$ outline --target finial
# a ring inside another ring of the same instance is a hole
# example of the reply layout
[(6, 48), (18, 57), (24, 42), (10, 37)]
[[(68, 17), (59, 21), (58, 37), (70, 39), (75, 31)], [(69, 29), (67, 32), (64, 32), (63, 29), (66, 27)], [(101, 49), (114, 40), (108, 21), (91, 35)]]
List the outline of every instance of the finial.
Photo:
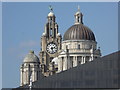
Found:
[(80, 6), (78, 4), (78, 10), (80, 13)]
[(50, 8), (51, 12), (53, 12), (53, 8), (50, 4), (49, 6), (49, 10)]

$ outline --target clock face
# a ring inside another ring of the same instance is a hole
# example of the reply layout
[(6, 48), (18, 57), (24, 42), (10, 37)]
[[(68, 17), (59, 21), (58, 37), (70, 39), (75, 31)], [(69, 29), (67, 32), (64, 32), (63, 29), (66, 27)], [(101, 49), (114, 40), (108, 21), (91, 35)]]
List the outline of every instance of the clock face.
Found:
[(51, 54), (53, 54), (57, 52), (57, 45), (56, 44), (51, 42), (52, 43), (48, 43), (47, 46), (47, 52)]

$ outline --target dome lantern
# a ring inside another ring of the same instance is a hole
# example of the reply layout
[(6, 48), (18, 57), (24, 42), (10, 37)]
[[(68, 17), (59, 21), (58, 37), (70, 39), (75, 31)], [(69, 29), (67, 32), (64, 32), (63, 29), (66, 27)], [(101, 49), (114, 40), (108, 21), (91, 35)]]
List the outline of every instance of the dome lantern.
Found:
[(78, 5), (78, 10), (75, 14), (74, 17), (75, 15), (75, 24), (83, 24), (83, 20), (81, 19), (83, 19), (83, 15), (80, 11), (80, 9)]
[(49, 6), (50, 12), (48, 14), (47, 19), (48, 17), (48, 22), (51, 23), (55, 22), (55, 18), (56, 18), (54, 13), (53, 12), (53, 7), (51, 5)]
[(48, 15), (48, 17), (55, 17), (54, 13), (53, 12), (53, 7), (51, 5), (49, 6), (50, 12)]

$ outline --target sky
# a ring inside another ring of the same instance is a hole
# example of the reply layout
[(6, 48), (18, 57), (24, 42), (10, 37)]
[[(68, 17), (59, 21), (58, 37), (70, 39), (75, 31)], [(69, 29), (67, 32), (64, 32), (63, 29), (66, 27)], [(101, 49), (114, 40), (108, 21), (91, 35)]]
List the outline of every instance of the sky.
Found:
[(80, 10), (83, 14), (83, 24), (87, 26), (94, 32), (98, 46), (99, 47), (101, 48), (102, 56), (104, 56), (114, 52), (118, 51), (118, 3), (116, 2), (65, 2), (15, 2), (3, 2), (2, 5), (2, 87), (5, 88), (14, 88), (19, 86), (20, 84), (20, 65), (21, 65), (26, 54), (28, 54), (29, 50), (34, 50), (37, 57), (39, 53), (41, 48), (40, 45), (40, 38), (42, 34), (44, 31), (44, 25), (46, 24), (47, 20), (47, 16), (50, 11), (48, 7), (50, 6), (48, 5), (52, 5), (54, 13), (56, 17), (56, 22), (58, 23), (59, 27), (59, 31), (62, 35), (63, 36), (67, 29), (73, 25), (74, 25), (74, 15), (77, 11), (78, 4), (80, 6)]

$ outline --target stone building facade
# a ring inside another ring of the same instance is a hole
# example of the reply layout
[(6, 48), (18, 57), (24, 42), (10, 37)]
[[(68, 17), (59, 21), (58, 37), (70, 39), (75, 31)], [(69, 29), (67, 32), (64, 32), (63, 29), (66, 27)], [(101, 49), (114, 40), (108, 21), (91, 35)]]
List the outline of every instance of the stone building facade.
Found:
[(81, 64), (84, 64), (88, 62), (92, 61), (96, 58), (98, 58), (102, 55), (101, 54), (100, 48), (97, 48), (97, 44), (94, 33), (88, 27), (83, 24), (83, 14), (81, 13), (79, 7), (78, 10), (75, 14), (75, 24), (68, 29), (65, 33), (62, 41), (62, 36), (59, 32), (58, 28), (58, 24), (56, 22), (56, 17), (51, 8), (51, 10), (47, 17), (47, 22), (45, 25), (45, 29), (41, 37), (41, 50), (39, 54), (39, 58), (35, 55), (33, 51), (30, 51), (28, 55), (25, 58), (23, 63), (21, 67), (21, 86), (27, 84), (29, 84), (30, 78), (31, 76), (32, 78), (32, 82), (39, 80), (41, 74), (41, 72), (43, 76), (47, 77), (56, 73), (60, 73), (61, 72), (77, 66)]
[(58, 72), (60, 72), (66, 70), (70, 68), (75, 67), (80, 64), (83, 64), (93, 60), (93, 59), (97, 58), (101, 56), (100, 48), (97, 48), (97, 43), (95, 39), (94, 33), (86, 26), (83, 23), (83, 16), (79, 9), (78, 10), (75, 14), (74, 17), (75, 15), (75, 24), (68, 29), (65, 33), (63, 38), (62, 45), (61, 53), (59, 54), (58, 58), (57, 62), (58, 60)]
[(39, 80), (41, 75), (40, 74), (41, 70), (40, 69), (40, 63), (39, 59), (34, 53), (34, 51), (30, 51), (25, 57), (22, 65), (21, 66), (20, 70), (21, 74), (20, 76), (21, 76), (20, 86), (27, 85), (25, 84), (30, 84), (30, 77), (32, 80), (32, 82)]
[(57, 24), (55, 19), (57, 18), (55, 16), (52, 10), (48, 15), (47, 18), (47, 22), (45, 26), (45, 30), (41, 38), (41, 50), (39, 56), (40, 54), (40, 60), (42, 72), (44, 75), (44, 76), (48, 76), (53, 74), (54, 72), (55, 74), (54, 66), (54, 62), (53, 64), (52, 59), (58, 56), (59, 54), (59, 52), (57, 51), (61, 50), (61, 45), (62, 37), (60, 33), (58, 31), (58, 24)]

